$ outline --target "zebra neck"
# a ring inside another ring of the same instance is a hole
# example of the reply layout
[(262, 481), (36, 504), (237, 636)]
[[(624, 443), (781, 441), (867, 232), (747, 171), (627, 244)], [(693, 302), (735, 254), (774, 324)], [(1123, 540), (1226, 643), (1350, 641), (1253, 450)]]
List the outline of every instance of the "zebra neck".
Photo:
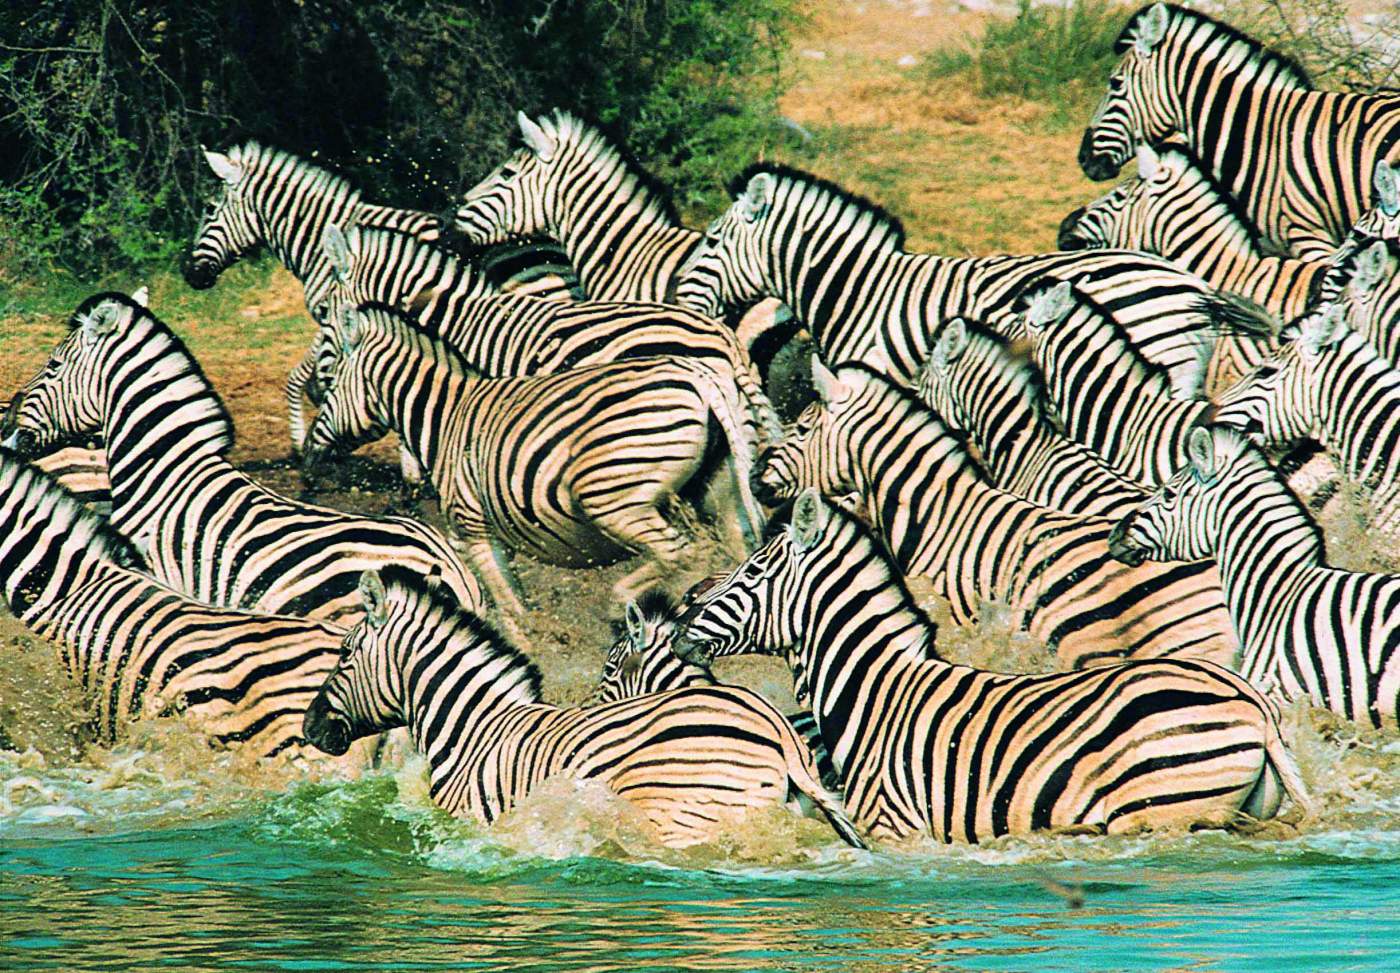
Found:
[(359, 221), (359, 192), (342, 185), (333, 185), (330, 189), (302, 183), (301, 205), (290, 209), (268, 209), (266, 202), (257, 209), (261, 233), (268, 246), (293, 275), (304, 285), (322, 260), (322, 239), (326, 226), (332, 223), (343, 228)]
[(458, 407), (472, 379), (447, 364), (434, 361), (411, 344), (400, 343), (371, 374), (369, 401), (371, 410), (380, 412), (372, 418), (392, 428), (439, 489), (450, 480), (457, 450), (452, 445), (458, 441), (459, 411)]
[[(700, 233), (674, 224), (665, 206), (637, 176), (626, 169), (625, 161), (608, 152), (579, 174), (585, 183), (558, 197), (558, 205), (546, 208), (547, 234), (561, 242), (587, 296), (593, 300), (660, 300), (665, 296), (663, 274), (644, 282), (646, 267), (637, 265), (638, 255), (649, 255), (652, 261), (670, 254), (672, 270), (700, 237)], [(651, 282), (652, 288), (638, 287)]]
[[(1054, 449), (1058, 437), (1045, 420), (1029, 392), (1011, 382), (990, 387), (982, 383), (979, 375), (978, 381), (961, 390), (960, 400), (971, 418), (968, 431), (987, 466), (1001, 477), (1002, 471), (1011, 472), (1038, 461)], [(979, 369), (984, 375), (997, 366), (993, 363), (979, 363)]]
[[(97, 536), (97, 522), (84, 520), (86, 516), (60, 506), (56, 511), (52, 493), (31, 493), (25, 497), (16, 489), (0, 500), (0, 581), (9, 610), (26, 624), (48, 635), (46, 623), (53, 605), (113, 569), (105, 546)], [(77, 502), (65, 497), (58, 503), (76, 506)]]
[[(769, 295), (781, 299), (811, 329), (815, 343), (832, 363), (865, 358), (883, 332), (892, 329), (903, 310), (895, 306), (905, 274), (923, 261), (940, 258), (902, 253), (883, 239), (862, 248), (861, 243), (834, 232), (805, 231), (789, 243), (774, 238), (769, 248)], [(923, 362), (921, 357), (908, 369), (895, 369), (902, 374)]]
[(1341, 347), (1323, 350), (1328, 365), (1310, 381), (1318, 396), (1316, 423), (1319, 439), (1326, 448), (1340, 459), (1349, 479), (1377, 490), (1389, 490), (1400, 478), (1400, 371), (1378, 355), (1367, 340), (1352, 332), (1344, 338)]

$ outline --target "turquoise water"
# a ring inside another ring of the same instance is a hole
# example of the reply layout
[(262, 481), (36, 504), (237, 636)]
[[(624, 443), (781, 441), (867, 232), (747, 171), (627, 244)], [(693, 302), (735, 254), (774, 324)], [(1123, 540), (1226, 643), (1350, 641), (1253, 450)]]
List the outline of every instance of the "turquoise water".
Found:
[(483, 829), (450, 820), (424, 801), (420, 767), (346, 783), (295, 784), (281, 791), (256, 783), (218, 788), (220, 768), (146, 766), (147, 753), (123, 753), (97, 766), (53, 769), (0, 761), (5, 788), (0, 828), (0, 970), (42, 969), (921, 970), (1394, 970), (1400, 967), (1400, 830), (1393, 777), (1384, 760), (1326, 752), (1317, 771), (1331, 809), (1327, 825), (1252, 837), (1218, 833), (1121, 839), (1044, 837), (976, 847), (917, 846), (866, 854), (833, 844), (823, 826), (776, 811), (715, 846), (679, 854), (650, 846), (615, 798), (566, 784), (551, 788), (495, 828)]

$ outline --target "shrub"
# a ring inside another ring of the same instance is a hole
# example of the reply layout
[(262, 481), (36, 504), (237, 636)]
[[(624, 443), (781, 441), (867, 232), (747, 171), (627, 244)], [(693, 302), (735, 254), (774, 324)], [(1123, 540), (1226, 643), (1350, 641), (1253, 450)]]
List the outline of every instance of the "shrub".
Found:
[(335, 164), (375, 199), (439, 209), (499, 160), (515, 135), (514, 112), (566, 107), (602, 122), (677, 188), (682, 203), (717, 200), (722, 179), (781, 135), (773, 123), (783, 33), (796, 17), (799, 0), (304, 0), (292, 3), (209, 0), (196, 4), (145, 4), (135, 0), (19, 0), (0, 8), (0, 142), (13, 149), (0, 157), (0, 258), (33, 266), (55, 264), (84, 273), (168, 261), (190, 236), (208, 180), (198, 144), (222, 147), (249, 136)]

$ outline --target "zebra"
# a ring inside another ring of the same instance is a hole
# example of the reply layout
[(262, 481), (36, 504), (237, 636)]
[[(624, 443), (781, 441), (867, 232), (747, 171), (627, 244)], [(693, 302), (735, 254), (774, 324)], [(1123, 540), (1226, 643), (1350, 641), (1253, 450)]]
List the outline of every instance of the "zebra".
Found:
[[(112, 505), (110, 482), (107, 473), (107, 463), (105, 450), (79, 445), (61, 445), (46, 453), (32, 458), (29, 465), (49, 476), (99, 517), (106, 518), (110, 516)], [(10, 439), (1, 445), (13, 449), (19, 439), (11, 432)]]
[[(568, 112), (557, 110), (534, 121), (522, 112), (516, 114), (525, 146), (467, 192), (455, 215), (455, 229), (478, 245), (497, 244), (523, 236), (543, 235), (559, 241), (589, 300), (673, 304), (678, 269), (701, 241), (701, 233), (681, 225), (666, 189), (594, 127)], [(735, 327), (744, 346), (766, 360), (798, 326), (776, 301), (763, 301), (751, 309)]]
[[(68, 672), (93, 705), (93, 726), (101, 743), (115, 742), (126, 725), (137, 718), (177, 711), (221, 746), (236, 746), (255, 757), (315, 755), (301, 740), (301, 722), (306, 708), (334, 666), (344, 631), (324, 622), (206, 606), (155, 581), (143, 573), (144, 562), (137, 550), (49, 477), (0, 450), (0, 586), (6, 603), (21, 623), (57, 646)], [(358, 766), (359, 755), (346, 763), (347, 770)]]
[(683, 269), (677, 288), (677, 302), (714, 317), (725, 306), (768, 294), (779, 298), (807, 323), (823, 361), (879, 363), (895, 380), (911, 383), (943, 324), (955, 315), (1001, 325), (1020, 290), (1046, 274), (1083, 278), (1086, 290), (1122, 324), (1144, 357), (1167, 368), (1180, 395), (1199, 392), (1218, 333), (1239, 328), (1261, 329), (1258, 315), (1159, 257), (1124, 251), (1064, 252), (1038, 255), (955, 258), (905, 252), (903, 227), (879, 207), (828, 182), (782, 166), (762, 162), (739, 177), (736, 203), (713, 223)]
[(831, 373), (815, 358), (812, 365), (818, 400), (803, 413), (782, 443), (769, 449), (760, 460), (760, 485), (774, 497), (790, 499), (809, 486), (832, 498), (847, 498), (859, 515), (873, 525), (904, 574), (929, 577), (937, 594), (947, 599), (955, 623), (977, 623), (983, 602), (1004, 601), (1019, 617), (1021, 626), (1055, 653), (1066, 668), (1106, 664), (1124, 659), (1179, 655), (1233, 664), (1237, 651), (1214, 564), (1208, 561), (1174, 563), (1149, 573), (1126, 572), (1108, 555), (1107, 542), (1113, 521), (1051, 511), (992, 486), (955, 437), (911, 392), (865, 366), (848, 364)]
[(1140, 484), (1159, 485), (1174, 473), (1184, 455), (1186, 437), (1193, 427), (1208, 419), (1215, 407), (1208, 400), (1175, 400), (1166, 372), (1141, 359), (1114, 319), (1069, 281), (1044, 278), (1024, 291), (1017, 305), (1036, 365), (1043, 375), (1048, 394), (1069, 438), (1088, 448), (1123, 475)]
[(1345, 571), (1327, 566), (1320, 530), (1259, 451), (1239, 431), (1215, 425), (1192, 433), (1188, 461), (1176, 476), (1115, 527), (1112, 548), (1116, 557), (1133, 564), (1148, 558), (1214, 557), (1219, 564), (1232, 619), (1244, 650), (1240, 672), (1254, 684), (1292, 699), (1304, 699), (1366, 725), (1396, 727), (1400, 694), (1400, 575)]
[(539, 672), (531, 662), (484, 621), (455, 602), (447, 592), (410, 573), (390, 568), (363, 577), (364, 617), (345, 638), (341, 658), (305, 714), (304, 737), (329, 754), (343, 753), (355, 738), (406, 724), (418, 750), (428, 758), (431, 799), (449, 813), (488, 824), (515, 806), (545, 779), (560, 776), (597, 781), (639, 808), (667, 846), (682, 847), (710, 839), (722, 825), (749, 810), (786, 801), (790, 794), (804, 793), (822, 810), (841, 839), (858, 848), (865, 845), (845, 814), (840, 798), (819, 784), (810, 754), (783, 717), (757, 693), (735, 687), (694, 687), (586, 708), (560, 708), (541, 701)]
[(344, 309), (371, 302), (387, 304), (412, 313), (419, 328), (449, 343), (462, 354), (471, 370), (492, 377), (555, 373), (573, 367), (630, 358), (670, 355), (701, 361), (740, 389), (760, 439), (775, 439), (782, 433), (779, 419), (763, 390), (760, 376), (732, 330), (721, 323), (682, 308), (660, 304), (542, 301), (496, 293), (478, 269), (410, 236), (389, 231), (352, 228), (344, 234), (334, 224), (326, 229), (325, 244), (337, 281), (327, 292), (331, 312), (319, 338), (318, 381), (324, 382), (340, 344), (332, 332)]
[(482, 605), (482, 588), (438, 531), (407, 518), (359, 516), (288, 500), (250, 480), (224, 456), (234, 440), (232, 422), (223, 404), (182, 341), (143, 305), (119, 293), (99, 293), (83, 301), (70, 319), (70, 331), (38, 374), (20, 391), (12, 440), (25, 454), (44, 450), (51, 443), (100, 431), (106, 450), (113, 503), (111, 525), (141, 549), (156, 579), (207, 604), (343, 622), (357, 611), (356, 582), (363, 569), (393, 562), (438, 577), (466, 604)]
[(1319, 290), (1328, 262), (1272, 254), (1246, 212), (1183, 143), (1138, 146), (1136, 177), (1067, 216), (1059, 227), (1059, 249), (1124, 248), (1159, 254), (1215, 287), (1248, 298), (1282, 321), (1290, 321), (1306, 311)]
[(1147, 489), (1118, 472), (1083, 445), (1065, 436), (1055, 408), (1046, 395), (1043, 378), (1023, 347), (1014, 344), (984, 324), (954, 318), (945, 325), (917, 382), (919, 396), (952, 430), (965, 432), (996, 487), (1041, 505), (1067, 513), (1118, 518), (1146, 497)]
[(1227, 825), (1243, 814), (1263, 819), (1275, 815), (1285, 792), (1308, 812), (1311, 803), (1270, 702), (1227, 668), (1198, 660), (1151, 660), (1071, 673), (1012, 676), (945, 662), (936, 651), (936, 627), (920, 610), (880, 545), (854, 516), (827, 506), (812, 489), (797, 497), (790, 525), (697, 600), (683, 617), (675, 648), (681, 658), (698, 663), (737, 653), (786, 654), (841, 776), (849, 812), (857, 825), (878, 841), (928, 833), (939, 840), (971, 842), (1047, 829), (1117, 834), (1194, 824)]
[[(292, 153), (250, 141), (221, 152), (202, 149), (206, 161), (218, 180), (217, 192), (208, 201), (194, 241), (182, 260), (182, 274), (189, 285), (198, 290), (213, 287), (224, 270), (261, 244), (266, 244), (303, 286), (306, 306), (314, 321), (323, 322), (326, 311), (325, 292), (333, 284), (333, 270), (323, 255), (322, 238), (327, 225), (380, 227), (408, 234), (423, 242), (443, 245), (450, 226), (438, 214), (366, 203), (349, 180)], [(303, 399), (317, 393), (308, 383), (314, 374), (315, 356), (308, 353), (289, 376), (285, 389), (294, 455), (300, 452), (306, 429)], [(529, 289), (542, 295), (567, 294), (572, 284), (564, 267), (564, 276), (533, 284)], [(553, 270), (554, 255), (543, 250), (539, 256)], [(520, 277), (531, 278), (531, 271), (520, 270)]]
[(1116, 42), (1121, 59), (1110, 75), (1107, 89), (1085, 131), (1077, 159), (1090, 179), (1110, 180), (1140, 144), (1158, 142), (1177, 132), (1268, 240), (1298, 258), (1326, 259), (1370, 204), (1368, 198), (1376, 162), (1390, 156), (1400, 133), (1400, 97), (1316, 91), (1304, 69), (1294, 60), (1201, 13), (1172, 4), (1155, 3), (1135, 13)]
[(482, 378), (471, 374), (454, 348), (418, 330), (403, 312), (373, 303), (351, 311), (322, 409), (308, 435), (308, 460), (332, 448), (354, 445), (393, 430), (421, 463), (441, 498), (444, 516), (499, 606), (516, 616), (524, 612), (502, 545), (555, 565), (582, 566), (608, 563), (629, 552), (649, 554), (649, 560), (617, 583), (616, 591), (623, 598), (648, 587), (662, 566), (679, 562), (689, 538), (677, 523), (676, 501), (706, 484), (721, 445), (725, 444), (744, 523), (752, 533), (761, 529), (762, 516), (749, 483), (756, 445), (745, 428), (737, 390), (706, 367), (680, 358), (644, 358), (576, 368), (554, 375), (513, 378)]
[(1312, 305), (1313, 310), (1323, 314), (1329, 306), (1338, 306), (1347, 325), (1366, 339), (1389, 362), (1400, 367), (1400, 239), (1378, 239), (1370, 241), (1357, 240), (1344, 244), (1322, 278), (1318, 294)]
[(1244, 430), (1265, 446), (1285, 446), (1304, 439), (1315, 439), (1337, 460), (1348, 478), (1371, 491), (1379, 528), (1400, 536), (1400, 370), (1381, 356), (1363, 337), (1347, 327), (1340, 307), (1334, 304), (1308, 314), (1289, 333), (1292, 339), (1248, 377), (1221, 397), (1213, 421)]
[[(683, 608), (662, 589), (653, 589), (625, 606), (625, 625), (614, 624), (614, 641), (607, 651), (603, 671), (593, 699), (599, 704), (695, 686), (712, 686), (718, 683), (709, 668), (681, 660), (672, 650), (677, 620)], [(786, 717), (811, 752), (822, 784), (830, 790), (839, 789), (839, 779), (822, 742), (810, 709)], [(692, 590), (697, 594), (708, 583), (703, 581)]]

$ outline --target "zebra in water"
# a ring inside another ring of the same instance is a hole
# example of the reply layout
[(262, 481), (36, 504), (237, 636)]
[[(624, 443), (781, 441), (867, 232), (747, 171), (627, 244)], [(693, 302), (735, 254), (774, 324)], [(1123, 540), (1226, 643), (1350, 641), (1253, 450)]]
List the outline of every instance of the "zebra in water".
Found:
[[(694, 686), (709, 686), (719, 684), (709, 668), (682, 660), (672, 650), (677, 622), (683, 607), (663, 591), (656, 589), (626, 604), (625, 624), (619, 628), (614, 622), (614, 641), (606, 655), (603, 671), (594, 697), (596, 702), (605, 703)], [(786, 717), (810, 749), (823, 785), (832, 790), (839, 790), (839, 781), (809, 710), (804, 710)], [(709, 582), (703, 582), (687, 594), (687, 601), (701, 592)]]
[(805, 794), (822, 810), (841, 839), (860, 848), (864, 844), (846, 816), (840, 798), (821, 786), (810, 754), (784, 718), (757, 693), (731, 686), (694, 687), (586, 708), (562, 708), (543, 703), (536, 666), (479, 617), (463, 609), (446, 592), (410, 574), (390, 569), (363, 578), (364, 618), (346, 637), (341, 658), (305, 715), (305, 738), (330, 754), (344, 753), (354, 739), (405, 724), (430, 766), (430, 796), (453, 815), (489, 823), (512, 808), (548, 777), (563, 776), (600, 782), (642, 810), (666, 845), (680, 847), (703, 841), (746, 812)]
[(1046, 278), (1025, 290), (1017, 304), (1035, 362), (1044, 377), (1046, 389), (1068, 437), (1090, 449), (1120, 473), (1138, 483), (1156, 485), (1171, 477), (1184, 457), (1186, 438), (1191, 429), (1208, 418), (1214, 407), (1209, 401), (1175, 399), (1167, 373), (1138, 357), (1126, 335), (1111, 316), (1068, 281)]
[(1345, 571), (1327, 566), (1319, 529), (1262, 454), (1237, 431), (1216, 426), (1199, 429), (1192, 434), (1188, 463), (1138, 510), (1116, 525), (1112, 546), (1115, 556), (1131, 564), (1148, 558), (1213, 557), (1219, 563), (1231, 614), (1244, 651), (1240, 672), (1253, 683), (1292, 699), (1305, 699), (1366, 725), (1396, 727), (1400, 700), (1400, 575)]
[(948, 843), (1048, 829), (1117, 833), (1198, 824), (1227, 825), (1243, 814), (1262, 819), (1276, 814), (1285, 791), (1308, 810), (1309, 798), (1281, 736), (1275, 709), (1243, 679), (1223, 667), (1196, 660), (1154, 660), (1070, 673), (1010, 676), (947, 663), (936, 654), (936, 628), (918, 607), (880, 546), (857, 519), (826, 504), (811, 489), (798, 495), (789, 526), (696, 601), (683, 618), (675, 650), (692, 663), (743, 652), (786, 654), (841, 778), (850, 815), (877, 840), (926, 833)]
[(129, 721), (176, 711), (220, 745), (236, 745), (255, 757), (315, 752), (303, 749), (301, 723), (305, 710), (334, 665), (344, 631), (321, 622), (209, 607), (160, 584), (142, 572), (142, 558), (127, 540), (109, 528), (52, 480), (0, 450), (0, 585), (6, 605), (23, 624), (58, 647), (67, 670), (92, 704), (94, 724), (103, 743), (114, 742)]
[(1233, 664), (1237, 651), (1215, 567), (1210, 561), (1180, 562), (1147, 573), (1127, 572), (1109, 556), (1107, 544), (1113, 521), (1054, 512), (992, 486), (953, 435), (912, 393), (864, 366), (843, 366), (833, 374), (813, 360), (818, 400), (804, 412), (782, 443), (769, 449), (761, 460), (760, 485), (777, 496), (791, 499), (808, 486), (852, 503), (859, 516), (871, 523), (905, 575), (927, 576), (959, 624), (977, 623), (985, 601), (1007, 602), (1026, 631), (1057, 654), (1062, 665), (1072, 668), (1175, 654)]
[(1065, 436), (1056, 410), (1046, 395), (1043, 378), (1023, 346), (1018, 347), (985, 325), (955, 317), (945, 326), (916, 382), (920, 398), (951, 428), (966, 433), (996, 486), (1033, 502), (1066, 513), (1119, 518), (1146, 497), (1147, 489), (1121, 474), (1086, 447)]
[(879, 366), (898, 381), (912, 382), (942, 326), (955, 315), (985, 321), (998, 327), (1008, 319), (1010, 305), (1023, 288), (1049, 273), (1083, 280), (1086, 291), (1120, 322), (1144, 357), (1170, 370), (1174, 388), (1183, 396), (1198, 393), (1218, 334), (1236, 328), (1261, 329), (1259, 317), (1158, 256), (1121, 251), (1095, 251), (975, 258), (954, 258), (905, 252), (903, 228), (879, 207), (832, 184), (786, 167), (763, 163), (740, 177), (737, 201), (713, 223), (685, 266), (677, 290), (677, 301), (709, 315), (764, 294), (778, 297), (808, 324), (824, 361), (860, 361)]
[(1316, 439), (1339, 463), (1348, 478), (1371, 492), (1377, 526), (1400, 537), (1400, 370), (1379, 355), (1367, 341), (1345, 325), (1340, 307), (1331, 304), (1308, 315), (1288, 331), (1293, 337), (1268, 361), (1220, 398), (1214, 422), (1242, 429), (1264, 446), (1285, 446), (1304, 439)]
[(759, 439), (777, 439), (782, 425), (762, 388), (760, 376), (731, 329), (697, 313), (670, 305), (604, 302), (565, 303), (499, 295), (476, 268), (410, 236), (389, 231), (352, 229), (343, 234), (333, 226), (327, 228), (325, 243), (337, 279), (327, 295), (331, 312), (319, 338), (318, 379), (321, 383), (334, 367), (334, 357), (341, 343), (333, 332), (344, 310), (365, 303), (383, 303), (412, 313), (418, 328), (453, 345), (473, 371), (493, 377), (556, 373), (579, 365), (653, 356), (677, 356), (703, 363), (740, 389)]
[[(357, 225), (395, 230), (427, 243), (441, 244), (448, 226), (441, 216), (421, 211), (371, 204), (362, 200), (360, 191), (346, 179), (293, 154), (251, 141), (223, 152), (202, 150), (219, 186), (208, 202), (194, 241), (181, 262), (185, 281), (196, 290), (213, 287), (221, 273), (260, 244), (266, 244), (303, 286), (306, 306), (314, 321), (325, 321), (325, 295), (334, 278), (333, 269), (325, 257), (321, 242), (327, 226)], [(314, 373), (315, 355), (309, 352), (289, 376), (286, 388), (293, 452), (299, 452), (306, 431), (303, 398), (317, 394), (309, 383)], [(572, 282), (566, 277), (555, 277), (530, 288), (546, 296), (567, 294)], [(541, 258), (548, 265), (555, 255), (542, 251)]]
[(1158, 142), (1177, 132), (1268, 240), (1299, 258), (1327, 259), (1366, 209), (1376, 163), (1390, 155), (1400, 134), (1400, 96), (1316, 91), (1299, 63), (1201, 13), (1172, 4), (1155, 3), (1135, 14), (1116, 42), (1122, 58), (1111, 73), (1107, 90), (1083, 135), (1078, 163), (1090, 179), (1112, 179), (1140, 144)]
[(70, 331), (41, 371), (20, 391), (11, 440), (25, 453), (41, 451), (54, 442), (100, 432), (105, 443), (112, 494), (111, 526), (136, 544), (158, 580), (207, 604), (339, 621), (359, 610), (355, 588), (360, 571), (393, 562), (440, 578), (465, 605), (482, 605), (480, 585), (438, 531), (407, 518), (358, 516), (285, 499), (242, 475), (224, 456), (234, 441), (232, 423), (224, 406), (181, 339), (142, 305), (118, 293), (101, 293), (84, 300), (70, 320)]
[[(601, 131), (564, 110), (535, 119), (516, 113), (525, 146), (468, 191), (455, 216), (455, 228), (476, 245), (498, 244), (523, 236), (545, 235), (560, 242), (588, 300), (672, 304), (679, 268), (701, 241), (701, 234), (680, 224), (668, 191), (614, 145)], [(743, 345), (766, 359), (798, 327), (776, 301), (764, 301), (750, 310), (736, 328)]]
[(754, 536), (764, 522), (749, 481), (757, 446), (746, 429), (738, 390), (702, 365), (678, 358), (646, 358), (575, 368), (556, 375), (493, 379), (474, 376), (451, 346), (416, 329), (406, 314), (380, 304), (351, 311), (324, 404), (308, 436), (308, 459), (394, 431), (422, 465), (441, 498), (444, 515), (498, 603), (518, 616), (524, 611), (501, 544), (552, 564), (580, 567), (608, 563), (629, 552), (648, 554), (649, 560), (617, 583), (622, 598), (649, 587), (660, 569), (683, 558), (689, 536), (678, 524), (677, 502), (704, 489), (724, 447), (745, 525)]
[(1241, 206), (1183, 143), (1138, 146), (1136, 177), (1068, 215), (1060, 225), (1057, 245), (1063, 250), (1099, 248), (1128, 248), (1161, 255), (1219, 289), (1229, 291), (1255, 302), (1281, 320), (1290, 321), (1303, 313), (1316, 295), (1328, 265), (1324, 260), (1278, 256), (1269, 252), (1259, 232)]

